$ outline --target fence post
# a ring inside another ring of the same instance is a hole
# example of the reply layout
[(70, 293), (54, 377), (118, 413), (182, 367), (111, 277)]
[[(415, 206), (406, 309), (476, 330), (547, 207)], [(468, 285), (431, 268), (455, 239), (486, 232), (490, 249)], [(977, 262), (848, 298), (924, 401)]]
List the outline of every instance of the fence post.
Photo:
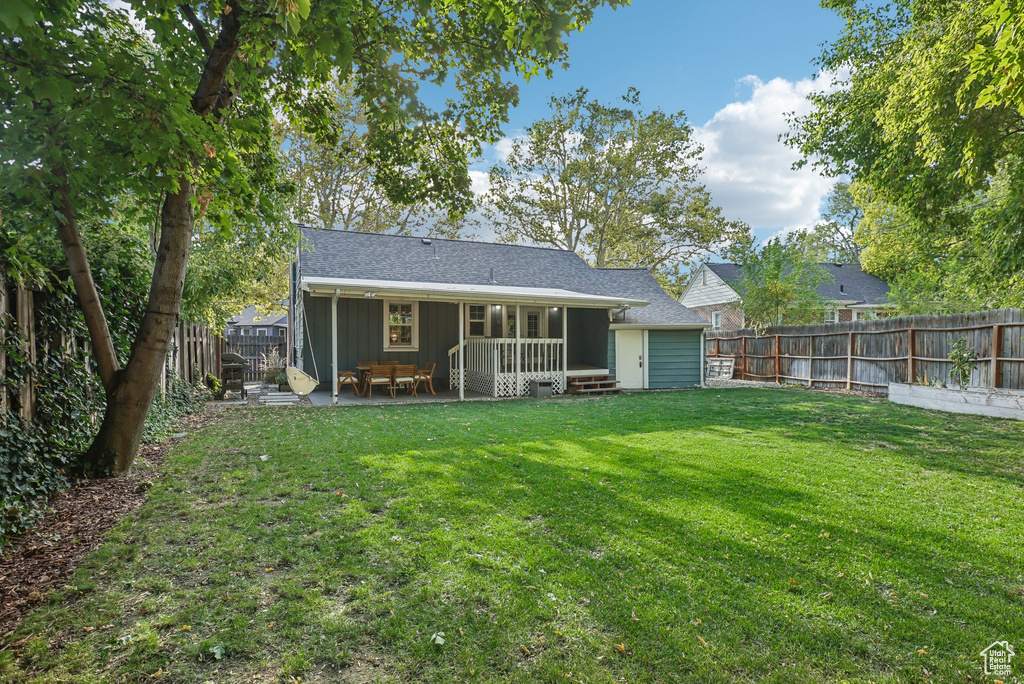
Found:
[(741, 380), (746, 380), (746, 344), (747, 338), (745, 334), (741, 338), (741, 364), (742, 362), (741, 371)]
[(720, 344), (721, 338), (716, 336), (715, 341), (715, 356), (716, 358), (720, 356)]
[(848, 391), (852, 389), (852, 381), (854, 361), (853, 359), (854, 341), (854, 337), (855, 333), (851, 330), (849, 334), (848, 340), (847, 379), (846, 388)]
[(814, 349), (814, 343), (815, 337), (812, 333), (809, 337), (808, 378), (808, 388), (813, 387), (813, 371)]
[[(25, 356), (33, 367), (36, 361), (36, 346), (34, 316), (34, 300), (32, 291), (19, 287), (16, 292), (17, 320), (20, 332), (25, 341), (23, 345)], [(20, 414), (26, 420), (31, 421), (34, 417), (35, 378), (30, 372), (19, 389), (20, 401)]]
[(1001, 349), (1002, 326), (998, 324), (994, 324), (992, 330), (991, 355), (991, 387), (996, 388), (1000, 387), (999, 366), (999, 356)]
[(775, 337), (774, 358), (775, 368), (775, 380), (776, 384), (780, 384), (780, 335), (776, 334)]
[(908, 350), (907, 370), (907, 384), (913, 384), (914, 380), (914, 368), (915, 346), (915, 331), (913, 327), (909, 327), (907, 332), (908, 338), (908, 342), (907, 346)]

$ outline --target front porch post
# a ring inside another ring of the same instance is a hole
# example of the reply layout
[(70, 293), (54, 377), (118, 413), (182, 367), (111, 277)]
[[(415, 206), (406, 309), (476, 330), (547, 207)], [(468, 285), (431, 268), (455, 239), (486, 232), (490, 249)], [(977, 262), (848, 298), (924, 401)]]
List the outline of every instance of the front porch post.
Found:
[(464, 309), (465, 307), (463, 302), (458, 302), (459, 313), (458, 316), (459, 343), (458, 350), (458, 366), (459, 388), (459, 399), (463, 401), (465, 397), (464, 388), (465, 381), (464, 358)]
[(514, 337), (515, 335), (514, 350), (515, 388), (514, 396), (521, 396), (521, 380), (520, 376), (521, 372), (520, 349), (520, 305), (516, 303), (515, 310), (515, 316), (514, 320), (515, 326)]
[(568, 394), (567, 375), (567, 307), (563, 305), (562, 310), (562, 382), (563, 394)]
[(336, 290), (332, 297), (331, 322), (332, 355), (331, 374), (329, 378), (331, 389), (332, 402), (337, 405), (338, 351), (337, 328), (337, 310), (339, 294)]

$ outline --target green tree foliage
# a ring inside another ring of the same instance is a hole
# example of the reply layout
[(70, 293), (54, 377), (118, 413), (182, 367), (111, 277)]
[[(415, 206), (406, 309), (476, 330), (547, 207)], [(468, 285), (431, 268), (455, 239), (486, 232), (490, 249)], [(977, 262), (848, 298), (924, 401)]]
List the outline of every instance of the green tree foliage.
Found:
[(699, 180), (696, 164), (701, 152), (683, 113), (642, 112), (639, 93), (631, 88), (617, 107), (589, 99), (586, 89), (550, 100), (551, 117), (532, 123), (524, 137), (513, 140), (508, 158), (490, 172), (491, 189), (484, 201), (485, 212), (493, 220), (503, 240), (555, 246), (582, 254), (598, 266), (644, 267), (662, 275), (747, 231), (743, 224), (726, 221)]
[[(839, 75), (839, 83), (812, 95), (813, 112), (796, 120), (788, 141), (832, 174), (851, 174), (864, 194), (869, 194), (878, 216), (893, 218), (884, 232), (872, 219), (858, 235), (868, 254), (863, 255), (865, 268), (896, 283), (907, 293), (930, 282), (938, 294), (954, 293), (938, 305), (944, 308), (1012, 305), (1020, 301), (1024, 263), (1024, 225), (1022, 207), (1024, 180), (1020, 162), (1024, 146), (1024, 115), (1019, 107), (1020, 13), (1014, 0), (917, 1), (901, 0), (884, 5), (838, 0), (827, 2), (845, 22), (845, 32), (825, 48), (818, 64), (826, 73)], [(882, 252), (888, 265), (883, 271), (874, 268)], [(910, 266), (923, 271), (915, 276), (902, 276)]]
[(823, 220), (808, 230), (794, 236), (802, 245), (807, 253), (808, 259), (813, 261), (839, 263), (858, 263), (862, 247), (856, 239), (857, 229), (863, 214), (850, 191), (850, 185), (845, 182), (837, 182), (826, 199), (826, 205), (822, 215)]
[(774, 237), (756, 250), (750, 240), (736, 246), (730, 252), (728, 257), (743, 265), (738, 288), (747, 325), (758, 329), (778, 325), (796, 325), (822, 322), (824, 313), (830, 302), (817, 292), (818, 287), (831, 279), (827, 272), (808, 257), (799, 240), (782, 240)]
[(1018, 0), (992, 0), (983, 11), (983, 24), (979, 36), (981, 40), (969, 54), (970, 72), (965, 85), (972, 86), (977, 80), (985, 84), (977, 96), (976, 107), (982, 109), (1007, 106), (1015, 109), (1024, 118), (1024, 5)]
[(365, 107), (354, 93), (354, 81), (327, 84), (325, 91), (331, 95), (330, 108), (324, 115), (330, 123), (326, 139), (309, 133), (301, 121), (280, 117), (275, 122), (275, 130), (281, 142), (280, 158), (284, 177), (295, 191), (289, 204), (291, 217), (300, 222), (316, 224), (325, 229), (355, 230), (365, 232), (403, 234), (419, 233), (454, 238), (460, 237), (465, 223), (464, 215), (439, 209), (436, 205), (425, 202), (403, 205), (390, 201), (384, 188), (375, 183), (375, 167), (366, 143), (368, 131)]
[[(346, 0), (251, 3), (247, 0), (211, 0), (194, 6), (165, 0), (128, 0), (125, 10), (98, 0), (15, 0), (0, 7), (0, 107), (4, 112), (4, 143), (0, 148), (1, 213), (5, 216), (14, 208), (38, 218), (26, 228), (58, 232), (87, 324), (108, 404), (100, 430), (85, 459), (96, 468), (130, 468), (180, 305), (198, 224), (208, 225), (225, 239), (212, 245), (208, 268), (231, 283), (231, 250), (247, 236), (268, 237), (266, 227), (281, 223), (283, 199), (272, 120), (277, 109), (318, 139), (331, 140), (329, 82), (353, 80), (353, 94), (365, 107), (367, 153), (374, 166), (374, 180), (396, 204), (435, 201), (458, 213), (470, 204), (467, 158), (478, 154), (484, 141), (495, 141), (518, 92), (508, 75), (531, 78), (566, 63), (566, 36), (589, 23), (598, 4), (620, 4), (614, 0), (559, 0), (526, 4), (512, 1), (386, 0), (374, 3)], [(82, 227), (111, 217), (115, 198), (130, 197), (159, 210), (153, 232), (155, 257), (148, 297), (130, 356), (123, 366), (117, 360), (82, 238)], [(453, 84), (456, 92), (438, 112), (418, 96), (420, 83)]]

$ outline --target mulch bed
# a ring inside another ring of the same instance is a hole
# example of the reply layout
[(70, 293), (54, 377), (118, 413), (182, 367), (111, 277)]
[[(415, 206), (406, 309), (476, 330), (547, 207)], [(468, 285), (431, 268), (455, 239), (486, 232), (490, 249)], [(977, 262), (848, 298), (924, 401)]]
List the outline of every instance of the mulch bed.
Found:
[[(0, 643), (7, 638), (27, 612), (46, 598), (48, 591), (60, 588), (84, 556), (100, 544), (106, 531), (144, 502), (154, 480), (161, 476), (160, 468), (170, 448), (183, 438), (172, 438), (160, 443), (143, 445), (137, 458), (147, 460), (149, 467), (134, 469), (127, 477), (79, 481), (50, 501), (51, 509), (32, 530), (11, 540), (0, 556)], [(181, 432), (191, 432), (215, 421), (218, 415), (207, 412), (184, 417)]]

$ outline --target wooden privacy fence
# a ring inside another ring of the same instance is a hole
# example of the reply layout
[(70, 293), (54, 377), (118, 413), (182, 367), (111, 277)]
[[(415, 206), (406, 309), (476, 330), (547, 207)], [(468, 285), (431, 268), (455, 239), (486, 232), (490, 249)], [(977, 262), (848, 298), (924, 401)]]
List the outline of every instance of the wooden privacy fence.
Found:
[[(8, 324), (24, 341), (21, 345), (20, 354), (33, 365), (50, 355), (66, 356), (81, 347), (89, 361), (91, 344), (88, 338), (61, 335), (57, 345), (42, 341), (36, 314), (41, 293), (32, 289), (14, 285), (0, 278), (0, 314), (5, 320), (0, 322), (0, 341), (8, 332)], [(221, 376), (221, 353), (224, 349), (224, 340), (204, 326), (197, 324), (181, 324), (175, 329), (161, 378), (161, 390), (168, 389), (168, 370), (173, 368), (179, 377), (195, 383), (202, 382), (207, 373)], [(37, 381), (29, 373), (16, 389), (16, 395), (10, 396), (4, 387), (0, 385), (0, 410), (5, 410), (15, 398), (18, 413), (28, 421), (35, 417)], [(7, 372), (7, 362), (2, 345), (0, 345), (0, 378)]]
[(244, 374), (245, 381), (255, 381), (263, 379), (263, 374), (260, 369), (264, 355), (269, 355), (272, 350), (277, 350), (283, 367), (287, 359), (286, 349), (287, 335), (257, 335), (232, 333), (226, 337), (227, 351), (236, 352), (246, 360), (248, 367)]
[(202, 383), (208, 373), (221, 378), (221, 354), (225, 349), (224, 339), (201, 324), (180, 324), (175, 328), (169, 353), (164, 367), (163, 380), (164, 390), (167, 386), (167, 370), (173, 367), (177, 376), (194, 383)]
[(708, 331), (706, 342), (707, 358), (734, 358), (736, 366), (734, 378), (804, 383), (809, 387), (829, 387), (884, 392), (890, 382), (930, 382), (936, 379), (948, 383), (951, 365), (948, 355), (954, 341), (965, 338), (978, 357), (969, 385), (980, 387), (1024, 389), (1024, 313), (1016, 308), (974, 313), (938, 316), (916, 316), (868, 321), (769, 328), (760, 334), (752, 329)]

